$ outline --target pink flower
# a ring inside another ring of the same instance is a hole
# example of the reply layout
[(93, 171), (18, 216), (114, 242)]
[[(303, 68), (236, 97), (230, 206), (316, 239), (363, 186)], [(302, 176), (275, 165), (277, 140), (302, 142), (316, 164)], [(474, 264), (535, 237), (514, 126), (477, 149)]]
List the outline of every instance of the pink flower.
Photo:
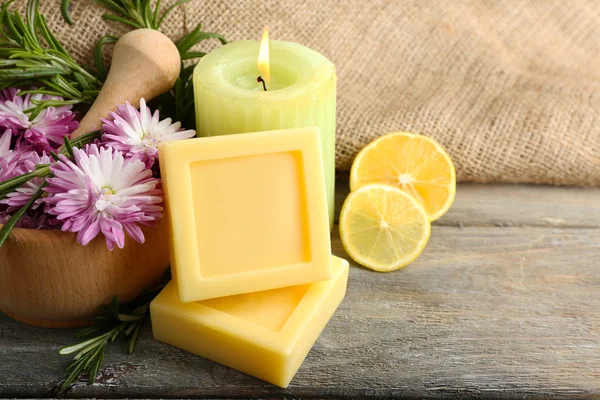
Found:
[(63, 100), (59, 97), (37, 94), (28, 94), (19, 97), (17, 89), (5, 89), (0, 94), (0, 128), (11, 129), (14, 135), (20, 136), (22, 140), (30, 144), (37, 151), (51, 151), (61, 146), (64, 141), (63, 137), (67, 136), (77, 128), (78, 122), (74, 120), (75, 114), (71, 111), (72, 105), (67, 105), (56, 107), (49, 107), (43, 110), (34, 118), (30, 120), (31, 114), (27, 110), (35, 107), (34, 101), (55, 100)]
[(8, 156), (11, 152), (10, 145), (11, 147), (11, 139), (12, 137), (11, 130), (6, 130), (0, 137), (0, 158), (4, 158)]
[(16, 226), (20, 228), (29, 229), (51, 229), (51, 219), (45, 214), (41, 212), (36, 212), (32, 213), (30, 212), (22, 217), (18, 222)]
[[(31, 198), (37, 191), (44, 182), (44, 178), (33, 178), (26, 183), (14, 192), (8, 194), (6, 198), (0, 201), (0, 204), (7, 204), (9, 207), (7, 212), (13, 212), (28, 203)], [(21, 173), (28, 173), (34, 171), (37, 165), (44, 164), (51, 164), (54, 160), (44, 153), (40, 156), (34, 151), (30, 151), (22, 154), (19, 160), (21, 168), (25, 171)], [(33, 204), (32, 209), (38, 208), (44, 201), (44, 199), (40, 198)]]
[(27, 172), (21, 160), (22, 155), (25, 149), (23, 145), (13, 150), (10, 149), (12, 134), (12, 130), (8, 129), (0, 136), (0, 182), (8, 180)]
[(49, 213), (57, 216), (58, 220), (64, 223), (62, 227), (63, 231), (78, 232), (77, 239), (82, 245), (86, 245), (100, 233), (105, 236), (107, 247), (112, 250), (115, 244), (121, 249), (124, 245), (124, 232), (140, 243), (144, 243), (144, 236), (139, 224), (151, 225), (162, 216), (162, 191), (158, 188), (160, 181), (152, 176), (151, 170), (145, 168), (145, 164), (136, 157), (126, 160), (121, 152), (110, 148), (100, 148), (94, 144), (85, 146), (85, 150), (74, 149), (74, 162), (63, 156), (50, 168), (55, 177), (46, 179), (50, 185), (44, 189), (52, 195), (47, 201)]
[[(30, 229), (51, 229), (51, 221), (46, 214), (44, 214), (38, 211), (34, 212), (28, 212), (25, 216), (21, 217), (15, 226), (19, 228)], [(10, 219), (11, 215), (7, 213), (0, 213), (0, 224), (5, 224)]]
[(138, 156), (150, 169), (154, 163), (157, 156), (159, 144), (166, 142), (190, 138), (196, 135), (194, 130), (182, 130), (180, 122), (171, 123), (171, 118), (159, 120), (159, 112), (155, 111), (153, 115), (142, 97), (139, 111), (128, 102), (124, 105), (118, 105), (116, 111), (109, 114), (112, 119), (102, 119), (104, 132), (103, 141), (107, 145), (125, 153), (127, 157)]
[(15, 88), (8, 88), (1, 91), (0, 92), (0, 102), (5, 103), (3, 102), (10, 101), (14, 101), (20, 91), (19, 89)]

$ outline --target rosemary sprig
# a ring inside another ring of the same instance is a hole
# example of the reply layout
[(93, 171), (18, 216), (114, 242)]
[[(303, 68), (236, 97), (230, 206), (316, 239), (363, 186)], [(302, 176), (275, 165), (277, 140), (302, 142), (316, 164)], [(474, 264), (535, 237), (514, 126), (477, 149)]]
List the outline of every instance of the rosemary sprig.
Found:
[(121, 337), (128, 355), (133, 353), (139, 337), (140, 330), (149, 312), (150, 303), (170, 278), (167, 274), (160, 285), (146, 291), (131, 303), (124, 305), (120, 304), (116, 296), (112, 300), (110, 304), (100, 306), (95, 317), (95, 325), (79, 330), (76, 334), (77, 338), (91, 337), (83, 342), (63, 347), (59, 351), (60, 355), (74, 355), (73, 359), (65, 369), (67, 376), (62, 386), (63, 391), (74, 383), (82, 373), (87, 372), (89, 384), (93, 384), (97, 374), (104, 361), (106, 346)]
[[(165, 10), (161, 12), (161, 1), (157, 0), (153, 7), (150, 0), (94, 0), (111, 11), (112, 14), (108, 13), (104, 14), (102, 18), (119, 22), (135, 29), (146, 28), (158, 30), (166, 17), (177, 7), (191, 0), (179, 0)], [(68, 3), (69, 0), (62, 0), (62, 4)]]
[(53, 104), (48, 103), (38, 104), (37, 112), (50, 105), (75, 104), (81, 103), (92, 104), (102, 83), (98, 78), (77, 63), (50, 30), (43, 15), (39, 13), (39, 0), (28, 0), (25, 18), (15, 11), (9, 11), (8, 8), (13, 0), (4, 2), (0, 10), (0, 89), (11, 87), (27, 87), (35, 84), (36, 89), (29, 89), (30, 93), (52, 94), (63, 97), (64, 101), (53, 100)]

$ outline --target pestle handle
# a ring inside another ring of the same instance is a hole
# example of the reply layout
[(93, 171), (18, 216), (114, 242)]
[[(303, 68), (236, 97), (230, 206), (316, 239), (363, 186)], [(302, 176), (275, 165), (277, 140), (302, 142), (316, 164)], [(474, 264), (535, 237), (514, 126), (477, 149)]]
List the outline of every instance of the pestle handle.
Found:
[(115, 44), (112, 62), (107, 78), (98, 96), (87, 113), (80, 122), (79, 126), (73, 133), (71, 138), (75, 138), (85, 133), (102, 128), (100, 118), (106, 118), (110, 112), (114, 111), (117, 105), (128, 101), (135, 107), (139, 107), (141, 97), (149, 100), (171, 89), (180, 73), (181, 61), (178, 49), (168, 37), (158, 31), (150, 29), (137, 29), (122, 36)]

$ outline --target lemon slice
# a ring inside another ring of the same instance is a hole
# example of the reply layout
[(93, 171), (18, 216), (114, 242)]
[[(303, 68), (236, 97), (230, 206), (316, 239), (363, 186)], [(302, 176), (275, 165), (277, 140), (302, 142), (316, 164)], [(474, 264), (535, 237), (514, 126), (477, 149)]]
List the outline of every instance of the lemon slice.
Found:
[(426, 245), (430, 236), (431, 227), (426, 211), (420, 203), (411, 196), (397, 188), (381, 184), (370, 184), (350, 193), (343, 206), (340, 216), (340, 234), (343, 245), (349, 255), (357, 262), (366, 267), (376, 271), (385, 272), (397, 269), (409, 264), (418, 257)]
[(454, 199), (456, 191), (456, 178), (455, 169), (449, 156), (443, 148), (434, 140), (425, 136), (402, 132), (388, 134), (377, 139), (362, 149), (357, 156), (352, 166), (350, 178), (350, 186), (353, 191), (364, 185), (372, 183), (381, 183), (397, 187), (405, 191), (417, 199), (425, 207), (430, 221), (440, 218), (450, 207)]

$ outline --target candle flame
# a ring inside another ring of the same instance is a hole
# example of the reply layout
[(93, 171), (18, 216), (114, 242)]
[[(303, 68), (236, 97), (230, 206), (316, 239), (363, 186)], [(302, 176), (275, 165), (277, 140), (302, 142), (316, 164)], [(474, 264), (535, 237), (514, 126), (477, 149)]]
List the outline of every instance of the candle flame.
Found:
[(265, 26), (262, 36), (259, 53), (258, 62), (258, 69), (260, 72), (262, 78), (266, 83), (270, 83), (270, 72), (269, 53), (269, 49), (268, 28)]

